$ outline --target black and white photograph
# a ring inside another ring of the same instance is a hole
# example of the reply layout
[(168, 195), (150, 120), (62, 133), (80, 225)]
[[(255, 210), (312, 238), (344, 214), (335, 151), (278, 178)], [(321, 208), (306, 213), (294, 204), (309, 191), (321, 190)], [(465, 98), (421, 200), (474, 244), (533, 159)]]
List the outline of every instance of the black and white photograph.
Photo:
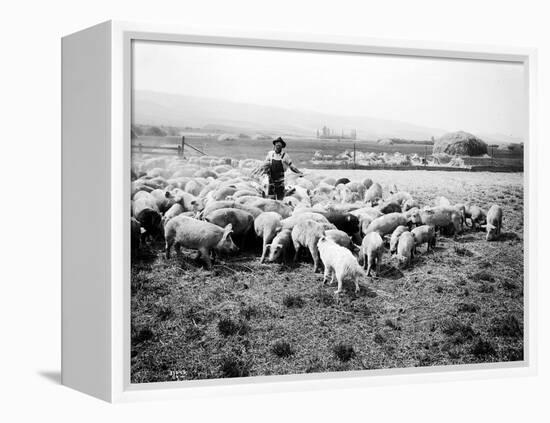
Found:
[(525, 65), (515, 62), (267, 48), (133, 40), (131, 51), (131, 234), (131, 383), (142, 383), (307, 374), (516, 362), (524, 361), (524, 147), (528, 146), (528, 90)]

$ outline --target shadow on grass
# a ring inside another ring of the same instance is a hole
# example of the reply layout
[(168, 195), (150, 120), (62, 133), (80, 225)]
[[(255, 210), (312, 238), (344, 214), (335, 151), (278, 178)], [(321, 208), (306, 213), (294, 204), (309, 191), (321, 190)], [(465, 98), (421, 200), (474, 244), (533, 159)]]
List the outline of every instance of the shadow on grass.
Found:
[(141, 262), (145, 264), (149, 264), (153, 262), (159, 255), (164, 254), (165, 243), (157, 241), (151, 243), (143, 244), (137, 251), (132, 258), (132, 262)]
[(514, 241), (518, 241), (521, 239), (520, 238), (516, 233), (510, 232), (506, 232), (508, 233), (501, 233), (497, 238), (495, 241), (497, 242)]
[(474, 236), (470, 235), (465, 235), (467, 236), (459, 236), (456, 241), (459, 243), (466, 243), (479, 241), (477, 240), (479, 239)]
[[(380, 279), (384, 279), (397, 280), (403, 277), (404, 275), (403, 273), (398, 267), (394, 266), (385, 265), (381, 265), (380, 275), (376, 275)], [(413, 262), (413, 264), (407, 267), (407, 269), (413, 268), (414, 264)]]

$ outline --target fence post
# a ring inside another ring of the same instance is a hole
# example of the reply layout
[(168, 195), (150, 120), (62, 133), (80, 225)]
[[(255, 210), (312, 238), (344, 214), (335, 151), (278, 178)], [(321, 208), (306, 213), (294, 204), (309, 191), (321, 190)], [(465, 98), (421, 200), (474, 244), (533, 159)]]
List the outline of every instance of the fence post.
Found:
[(182, 136), (181, 143), (181, 156), (184, 157), (185, 140), (185, 136)]
[(425, 147), (425, 155), (424, 164), (426, 167), (427, 163), (427, 151), (428, 147), (426, 145)]
[(353, 147), (354, 147), (353, 154), (353, 167), (355, 170), (356, 166), (356, 145), (354, 142)]

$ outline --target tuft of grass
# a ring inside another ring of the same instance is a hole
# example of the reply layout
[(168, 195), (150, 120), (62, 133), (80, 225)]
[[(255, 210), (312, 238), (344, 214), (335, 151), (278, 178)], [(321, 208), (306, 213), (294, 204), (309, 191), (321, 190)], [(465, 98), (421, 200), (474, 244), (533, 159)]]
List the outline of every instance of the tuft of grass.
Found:
[(471, 251), (463, 247), (455, 246), (454, 245), (454, 250), (457, 255), (462, 256), (470, 257), (474, 255)]
[(356, 354), (352, 345), (347, 344), (343, 343), (340, 343), (335, 345), (332, 349), (334, 354), (339, 361), (343, 362), (347, 362), (353, 358), (354, 358)]
[[(140, 291), (144, 289), (148, 284), (149, 286), (149, 278), (145, 271), (138, 271), (136, 272), (132, 272), (131, 282), (131, 286), (132, 290)], [(149, 270), (150, 272), (150, 269), (146, 269)]]
[(515, 283), (508, 280), (506, 280), (502, 282), (502, 288), (506, 289), (504, 290), (512, 291), (516, 289), (517, 287), (517, 285)]
[(380, 333), (376, 333), (373, 338), (374, 342), (378, 344), (382, 344), (386, 342), (386, 338)]
[(443, 344), (441, 348), (442, 351), (447, 353), (451, 359), (457, 359), (461, 356), (462, 350), (462, 348), (452, 341), (448, 341)]
[(271, 350), (275, 355), (279, 357), (284, 358), (288, 357), (294, 354), (294, 350), (293, 349), (289, 343), (283, 340), (278, 340), (272, 345)]
[(351, 308), (349, 309), (355, 314), (357, 314), (357, 316), (364, 317), (369, 317), (369, 316), (373, 315), (374, 311), (373, 311), (372, 307), (369, 307), (366, 303), (360, 302), (362, 303), (353, 303)]
[(490, 331), (492, 335), (504, 337), (519, 338), (523, 336), (523, 330), (521, 325), (516, 317), (512, 315), (509, 315), (505, 317), (498, 317), (493, 319), (491, 325)]
[(479, 309), (480, 308), (476, 305), (471, 303), (459, 303), (457, 306), (457, 308), (459, 312), (476, 313)]
[(452, 338), (452, 344), (460, 344), (468, 340), (473, 339), (476, 334), (473, 329), (469, 324), (465, 324), (461, 322), (457, 319), (447, 319), (442, 321), (440, 326), (442, 333)]
[(402, 329), (400, 325), (397, 324), (397, 322), (391, 319), (386, 319), (384, 323), (385, 325), (386, 326), (394, 330), (400, 330)]
[(162, 321), (165, 321), (171, 319), (174, 315), (175, 314), (173, 308), (169, 305), (161, 305), (158, 310), (157, 313), (158, 318)]
[(308, 373), (315, 373), (323, 371), (324, 367), (322, 362), (319, 357), (315, 356), (314, 357), (308, 358), (308, 360), (305, 372)]
[(317, 303), (326, 306), (331, 306), (335, 304), (335, 300), (334, 296), (329, 293), (325, 290), (324, 289), (320, 289), (314, 294), (313, 298), (315, 299)]
[(487, 281), (488, 282), (495, 282), (495, 277), (489, 272), (485, 270), (483, 270), (471, 275), (471, 279), (477, 282)]
[(493, 293), (495, 290), (494, 286), (491, 285), (487, 283), (482, 283), (478, 289), (479, 292), (484, 293)]
[(463, 288), (461, 292), (458, 293), (458, 296), (464, 297), (468, 297), (470, 294), (469, 289), (467, 288)]
[(250, 320), (251, 318), (259, 316), (261, 314), (259, 308), (256, 306), (251, 304), (246, 306), (245, 306), (240, 309), (239, 314), (247, 320)]
[(496, 353), (495, 349), (491, 343), (480, 338), (471, 346), (470, 352), (475, 356), (479, 358), (487, 357), (488, 356), (495, 355)]
[(203, 307), (197, 304), (193, 303), (186, 307), (182, 307), (182, 311), (181, 312), (184, 319), (190, 320), (196, 323), (202, 323), (208, 321), (208, 311)]
[(287, 294), (283, 299), (283, 304), (288, 308), (302, 308), (304, 304), (304, 300), (298, 295)]
[(226, 378), (243, 377), (249, 376), (249, 365), (239, 358), (235, 356), (230, 355), (222, 358), (220, 364), (220, 368), (221, 376)]
[(416, 365), (422, 367), (431, 365), (433, 362), (433, 358), (426, 352), (419, 352), (416, 356), (418, 361)]
[(506, 361), (522, 361), (524, 358), (524, 352), (522, 347), (518, 348), (507, 348), (507, 349), (503, 351), (504, 356)]
[(249, 328), (245, 322), (239, 321), (235, 321), (229, 317), (222, 317), (218, 323), (218, 330), (220, 334), (226, 337), (238, 334), (239, 335), (244, 335), (248, 332)]
[(200, 339), (204, 334), (204, 331), (200, 328), (196, 326), (193, 325), (186, 328), (185, 333), (185, 335), (187, 339), (192, 341)]
[(154, 338), (154, 334), (152, 330), (148, 327), (142, 327), (135, 331), (132, 335), (132, 344), (139, 344), (150, 340)]

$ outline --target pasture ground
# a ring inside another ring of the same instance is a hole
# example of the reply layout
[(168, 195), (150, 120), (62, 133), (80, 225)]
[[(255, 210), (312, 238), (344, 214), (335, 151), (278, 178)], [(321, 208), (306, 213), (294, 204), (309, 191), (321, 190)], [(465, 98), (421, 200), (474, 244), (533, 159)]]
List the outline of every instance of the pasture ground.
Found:
[(454, 202), (471, 201), (487, 209), (493, 203), (499, 203), (504, 209), (503, 234), (497, 242), (486, 243), (484, 232), (465, 232), (456, 239), (439, 237), (435, 251), (426, 253), (422, 246), (411, 268), (400, 270), (386, 253), (380, 277), (363, 279), (360, 293), (355, 295), (353, 284), (348, 284), (338, 298), (333, 295), (334, 286), (321, 286), (322, 273), (312, 274), (312, 260), (307, 258), (292, 266), (259, 263), (259, 250), (251, 249), (234, 257), (219, 258), (212, 270), (206, 272), (194, 258), (197, 252), (185, 251), (182, 258), (165, 259), (160, 246), (144, 249), (132, 263), (131, 282), (131, 379), (133, 383), (229, 377), (326, 372), (353, 370), (514, 361), (523, 360), (523, 173), (473, 173), (463, 172), (315, 170), (328, 175), (360, 180), (367, 176), (387, 187), (394, 183), (402, 190), (407, 190), (426, 205), (442, 194)]
[[(362, 141), (307, 138), (301, 138), (289, 139), (285, 137), (288, 141), (288, 146), (286, 150), (297, 166), (304, 167), (311, 165), (311, 161), (316, 150), (335, 156), (346, 151), (353, 151), (354, 143), (357, 151), (368, 153), (372, 152), (379, 153), (392, 153), (399, 152), (403, 154), (416, 154), (430, 158), (432, 150), (432, 145), (404, 144), (383, 145), (372, 141)], [(186, 142), (207, 154), (220, 157), (227, 156), (237, 159), (253, 158), (258, 159), (264, 159), (268, 151), (272, 149), (272, 144), (270, 140), (261, 140), (239, 139), (231, 141), (218, 141), (217, 137), (186, 137)], [(523, 166), (523, 152), (498, 149), (489, 149), (489, 153), (494, 155), (494, 160), (477, 157), (463, 157), (467, 165), (499, 166)], [(180, 145), (181, 137), (170, 136), (160, 137), (144, 136), (132, 141), (133, 145), (141, 144), (145, 146), (164, 145)], [(186, 156), (199, 156), (197, 152), (187, 147), (184, 152)]]

